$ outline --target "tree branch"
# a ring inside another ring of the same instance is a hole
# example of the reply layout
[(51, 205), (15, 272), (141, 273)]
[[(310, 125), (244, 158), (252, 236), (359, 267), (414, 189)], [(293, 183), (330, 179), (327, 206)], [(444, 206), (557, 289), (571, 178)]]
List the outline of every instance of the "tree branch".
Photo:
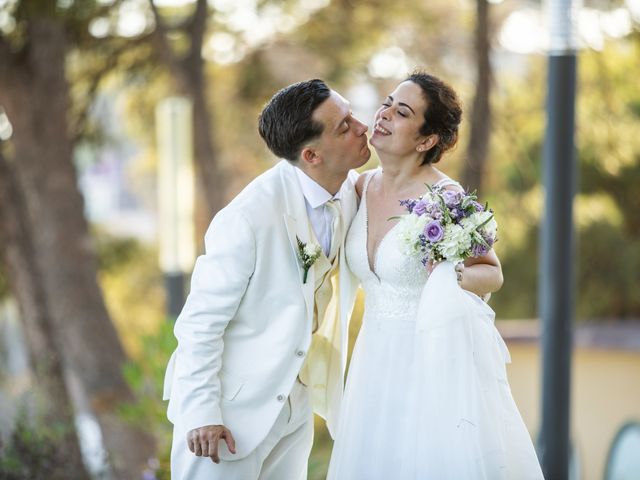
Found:
[(203, 39), (206, 31), (208, 14), (208, 7), (207, 0), (198, 0), (193, 14), (181, 24), (190, 41), (190, 46), (187, 54), (181, 58), (174, 53), (167, 39), (169, 30), (177, 30), (177, 26), (170, 29), (163, 21), (159, 11), (153, 0), (149, 0), (156, 24), (154, 32), (154, 45), (161, 61), (168, 67), (183, 90), (188, 90), (191, 82), (189, 72), (201, 70), (201, 60)]
[(123, 54), (129, 51), (133, 48), (145, 44), (149, 39), (151, 34), (138, 37), (132, 40), (127, 40), (123, 42), (107, 55), (107, 60), (101, 67), (90, 75), (89, 85), (85, 94), (87, 100), (86, 104), (80, 111), (72, 129), (71, 140), (75, 145), (82, 136), (89, 114), (90, 108), (93, 100), (100, 85), (104, 79), (120, 62)]
[(167, 65), (173, 73), (179, 77), (181, 77), (180, 61), (171, 48), (167, 39), (167, 29), (164, 24), (158, 9), (153, 0), (149, 0), (150, 7), (153, 13), (156, 25), (153, 34), (153, 43), (161, 61)]
[(192, 21), (189, 26), (188, 32), (191, 43), (188, 58), (189, 56), (189, 61), (199, 60), (202, 54), (202, 46), (207, 23), (207, 15), (208, 9), (207, 0), (197, 0), (196, 7), (192, 17)]
[(2, 84), (6, 81), (6, 77), (8, 73), (12, 58), (11, 50), (9, 44), (4, 37), (0, 34), (0, 87), (2, 87)]

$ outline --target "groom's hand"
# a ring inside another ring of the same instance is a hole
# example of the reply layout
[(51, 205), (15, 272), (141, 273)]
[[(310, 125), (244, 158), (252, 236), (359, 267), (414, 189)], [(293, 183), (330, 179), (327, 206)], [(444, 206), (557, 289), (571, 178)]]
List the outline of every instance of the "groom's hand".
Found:
[(214, 463), (218, 464), (220, 460), (218, 453), (218, 445), (220, 438), (224, 439), (230, 452), (236, 454), (234, 439), (230, 431), (223, 425), (210, 425), (191, 430), (187, 435), (187, 439), (189, 448), (196, 456), (207, 456), (211, 458)]

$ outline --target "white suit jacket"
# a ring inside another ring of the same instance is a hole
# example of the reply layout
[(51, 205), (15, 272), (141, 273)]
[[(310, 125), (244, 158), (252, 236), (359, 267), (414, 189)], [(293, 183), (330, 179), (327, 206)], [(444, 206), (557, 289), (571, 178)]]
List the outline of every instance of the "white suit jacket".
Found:
[[(205, 236), (205, 253), (197, 259), (191, 279), (191, 291), (173, 329), (179, 343), (169, 362), (165, 379), (164, 399), (169, 399), (168, 418), (175, 424), (179, 422), (186, 431), (208, 425), (224, 424), (235, 435), (237, 454), (231, 455), (222, 441), (221, 458), (231, 460), (240, 459), (250, 454), (266, 436), (288, 396), (311, 347), (315, 279), (313, 265), (304, 284), (296, 237), (307, 243), (313, 238), (303, 195), (293, 166), (284, 160), (251, 182), (227, 207), (215, 216)], [(317, 335), (326, 335), (338, 350), (339, 362), (327, 360), (331, 364), (325, 368), (313, 368), (311, 374), (312, 396), (318, 397), (316, 412), (327, 419), (330, 431), (334, 432), (342, 394), (347, 348), (348, 324), (358, 284), (347, 269), (339, 278), (339, 305), (330, 324), (324, 324)], [(352, 172), (341, 188), (341, 202), (344, 225), (348, 226), (358, 207), (354, 186), (356, 172)], [(313, 348), (307, 363), (318, 367), (324, 362), (323, 349)], [(347, 228), (343, 228), (339, 266), (345, 266), (344, 244)]]

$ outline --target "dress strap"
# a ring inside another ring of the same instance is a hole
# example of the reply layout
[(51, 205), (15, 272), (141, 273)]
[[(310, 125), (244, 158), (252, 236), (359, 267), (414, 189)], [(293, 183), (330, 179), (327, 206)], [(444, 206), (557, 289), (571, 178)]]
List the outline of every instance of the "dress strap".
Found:
[(457, 186), (461, 188), (462, 188), (461, 184), (458, 182), (447, 177), (440, 180), (433, 185), (433, 188), (437, 187), (442, 188), (449, 186)]
[(371, 170), (366, 172), (364, 172), (365, 177), (364, 186), (363, 184), (362, 198), (365, 198), (368, 187), (369, 184), (371, 180), (380, 170), (380, 168), (376, 168), (378, 169)]

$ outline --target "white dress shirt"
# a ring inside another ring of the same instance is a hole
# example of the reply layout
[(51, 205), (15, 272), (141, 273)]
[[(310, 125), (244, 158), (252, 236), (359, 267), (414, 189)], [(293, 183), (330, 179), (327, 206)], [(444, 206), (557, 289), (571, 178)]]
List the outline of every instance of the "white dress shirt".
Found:
[(296, 173), (304, 195), (307, 213), (312, 227), (318, 241), (326, 256), (328, 256), (331, 248), (333, 217), (332, 210), (325, 204), (331, 199), (339, 200), (339, 192), (334, 196), (332, 195), (299, 168), (295, 168)]

